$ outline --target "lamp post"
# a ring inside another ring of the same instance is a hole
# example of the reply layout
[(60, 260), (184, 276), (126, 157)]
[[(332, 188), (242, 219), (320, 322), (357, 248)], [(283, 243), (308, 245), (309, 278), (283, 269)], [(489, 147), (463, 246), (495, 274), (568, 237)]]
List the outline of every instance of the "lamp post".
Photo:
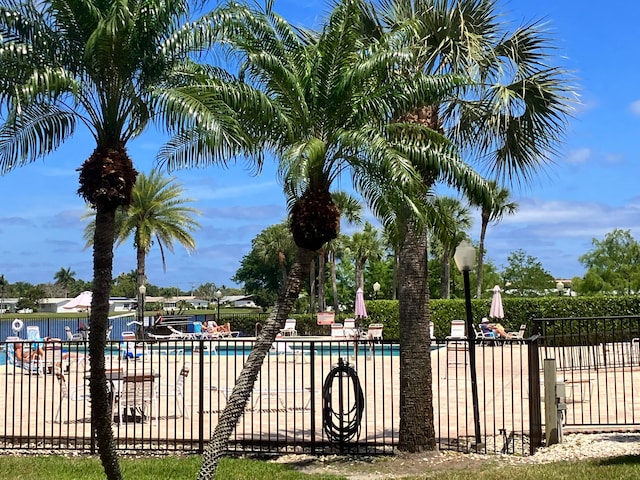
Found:
[(479, 407), (475, 351), (475, 343), (471, 303), (470, 280), (469, 274), (475, 263), (475, 258), (476, 254), (475, 249), (468, 241), (463, 240), (456, 249), (454, 255), (454, 260), (463, 277), (464, 287), (468, 347), (469, 353), (469, 362), (471, 383), (476, 451), (481, 444), (481, 439)]
[(558, 292), (558, 295), (562, 297), (563, 293), (565, 287), (563, 282), (559, 281), (558, 281), (556, 285), (556, 288)]
[(380, 283), (376, 281), (373, 285), (374, 295), (375, 300), (377, 300), (378, 295), (378, 291), (379, 293), (381, 287)]
[(217, 322), (219, 325), (220, 319), (220, 301), (222, 296), (222, 292), (219, 290), (218, 289), (215, 293), (215, 297), (217, 301)]
[(144, 284), (140, 284), (138, 291), (139, 292), (138, 303), (138, 310), (137, 314), (138, 326), (137, 330), (138, 334), (138, 338), (143, 338), (144, 315), (145, 305), (146, 286)]

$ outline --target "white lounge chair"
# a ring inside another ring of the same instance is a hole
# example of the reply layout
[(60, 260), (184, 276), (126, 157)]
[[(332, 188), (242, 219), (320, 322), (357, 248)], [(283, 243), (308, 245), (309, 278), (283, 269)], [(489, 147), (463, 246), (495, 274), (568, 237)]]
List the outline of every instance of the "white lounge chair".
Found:
[(286, 336), (293, 336), (297, 335), (296, 325), (297, 323), (296, 319), (290, 318), (289, 318), (285, 320), (284, 328), (280, 330), (281, 335)]
[(175, 397), (176, 403), (176, 417), (180, 417), (183, 416), (188, 419), (190, 418), (189, 411), (186, 407), (184, 395), (185, 395), (185, 384), (190, 372), (190, 366), (184, 363), (178, 374), (175, 384), (160, 384), (158, 390), (157, 395), (160, 396)]
[(379, 323), (373, 323), (369, 325), (366, 336), (370, 341), (381, 341), (383, 338), (383, 324)]
[(344, 327), (342, 323), (335, 323), (331, 325), (331, 337), (335, 339), (343, 339), (345, 338)]
[(358, 330), (356, 326), (356, 322), (354, 318), (347, 318), (344, 322), (344, 336), (349, 339), (357, 339), (358, 337)]
[(463, 340), (467, 339), (466, 331), (465, 322), (464, 320), (452, 320), (451, 324), (451, 328), (450, 335), (445, 337), (448, 340)]

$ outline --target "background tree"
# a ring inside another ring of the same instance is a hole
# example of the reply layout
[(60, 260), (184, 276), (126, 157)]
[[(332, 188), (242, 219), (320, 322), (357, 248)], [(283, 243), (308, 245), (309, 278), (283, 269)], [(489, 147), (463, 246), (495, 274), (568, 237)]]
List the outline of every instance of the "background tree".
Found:
[[(233, 111), (242, 113), (248, 129), (262, 132), (265, 146), (277, 157), (288, 203), (289, 223), (297, 250), (285, 287), (263, 327), (204, 453), (200, 478), (210, 478), (215, 471), (229, 436), (245, 408), (264, 359), (297, 298), (316, 251), (338, 235), (340, 214), (331, 197), (332, 182), (345, 173), (351, 174), (357, 190), (370, 205), (383, 189), (409, 189), (416, 176), (404, 153), (417, 147), (419, 140), (403, 142), (403, 153), (390, 141), (394, 127), (387, 124), (393, 113), (432, 97), (435, 90), (451, 86), (452, 78), (424, 79), (408, 78), (397, 73), (398, 66), (409, 59), (398, 51), (378, 51), (375, 45), (362, 45), (362, 4), (356, 0), (345, 0), (335, 5), (321, 32), (304, 32), (294, 28), (271, 10), (271, 2), (263, 10), (236, 4), (224, 7), (211, 15), (212, 22), (224, 32), (225, 46), (242, 65), (243, 83), (226, 81), (224, 86), (234, 90), (234, 95), (227, 95)], [(248, 85), (256, 86), (265, 93), (259, 97)]]
[(487, 227), (492, 222), (496, 224), (500, 222), (505, 214), (511, 215), (515, 213), (518, 207), (518, 203), (511, 201), (509, 189), (499, 187), (496, 181), (490, 181), (489, 186), (491, 191), (490, 198), (485, 202), (478, 205), (481, 209), (481, 220), (480, 241), (478, 251), (477, 270), (477, 288), (476, 297), (481, 299), (483, 287), (483, 264), (485, 252), (485, 239)]
[(592, 239), (593, 248), (578, 258), (580, 262), (587, 270), (585, 280), (574, 287), (584, 294), (604, 292), (617, 294), (636, 292), (640, 289), (640, 245), (632, 236), (630, 230), (615, 229), (606, 234), (603, 240)]
[(519, 296), (538, 296), (545, 295), (551, 289), (555, 289), (555, 281), (553, 276), (544, 269), (540, 261), (536, 258), (527, 254), (523, 249), (518, 249), (510, 254), (507, 259), (508, 264), (503, 273), (505, 287), (512, 291), (517, 291)]
[[(372, 3), (372, 25), (377, 24), (376, 37), (386, 36), (391, 46), (405, 45), (409, 40), (414, 56), (413, 69), (402, 73), (409, 76), (421, 73), (454, 73), (465, 83), (457, 94), (401, 112), (400, 117), (446, 135), (459, 149), (461, 156), (440, 156), (423, 162), (421, 171), (427, 192), (438, 182), (445, 182), (475, 201), (487, 197), (486, 187), (471, 169), (464, 171), (461, 158), (484, 167), (490, 176), (519, 183), (528, 181), (546, 162), (548, 153), (553, 151), (562, 136), (573, 98), (566, 72), (550, 64), (548, 53), (552, 46), (546, 34), (536, 24), (526, 25), (509, 32), (494, 1), (458, 0), (443, 2), (427, 0), (382, 0)], [(406, 287), (399, 290), (401, 350), (407, 360), (401, 362), (400, 385), (408, 390), (401, 395), (399, 449), (411, 451), (436, 448), (433, 416), (429, 351), (422, 346), (429, 343), (428, 278), (424, 224), (418, 217), (405, 216), (399, 230), (402, 243), (399, 259), (399, 270)]]
[(431, 229), (441, 248), (440, 258), (441, 266), (441, 272), (440, 276), (441, 282), (440, 290), (441, 288), (440, 298), (446, 299), (450, 299), (450, 276), (451, 270), (450, 266), (454, 251), (458, 244), (467, 237), (466, 231), (470, 229), (472, 225), (471, 215), (468, 207), (462, 204), (462, 202), (456, 198), (444, 196), (438, 196), (433, 200), (434, 212), (438, 220)]
[(62, 267), (54, 276), (55, 282), (63, 288), (65, 293), (65, 298), (69, 296), (69, 290), (71, 286), (75, 283), (75, 272), (71, 271), (70, 267), (66, 269)]
[[(114, 446), (111, 409), (104, 365), (112, 269), (115, 211), (129, 205), (137, 173), (127, 150), (128, 142), (141, 134), (152, 119), (168, 129), (181, 129), (190, 111), (177, 108), (167, 100), (172, 94), (164, 87), (176, 83), (185, 83), (190, 76), (180, 76), (180, 72), (192, 72), (192, 53), (201, 51), (208, 40), (208, 25), (191, 21), (190, 3), (182, 0), (131, 2), (71, 0), (67, 2), (6, 0), (0, 2), (0, 63), (0, 99), (4, 104), (4, 121), (0, 128), (0, 175), (31, 162), (54, 151), (76, 131), (78, 124), (88, 129), (95, 143), (95, 150), (80, 168), (78, 194), (96, 210), (93, 256), (93, 292), (90, 325), (92, 334), (89, 343), (91, 373), (92, 423), (96, 431), (98, 449), (107, 478), (119, 480), (122, 476)], [(232, 132), (219, 140), (230, 139), (229, 150), (238, 145)], [(198, 115), (197, 123), (210, 126), (206, 116)], [(198, 155), (198, 149), (182, 152), (187, 157)]]
[(257, 257), (264, 263), (271, 263), (278, 266), (280, 274), (279, 285), (278, 291), (283, 288), (286, 283), (288, 274), (288, 269), (295, 252), (295, 246), (287, 221), (279, 224), (268, 227), (259, 234), (252, 242), (253, 248)]
[(352, 236), (346, 239), (346, 244), (350, 257), (354, 259), (355, 275), (355, 283), (356, 289), (361, 288), (364, 290), (365, 286), (364, 277), (365, 268), (369, 260), (377, 260), (381, 258), (383, 251), (382, 243), (377, 231), (370, 222), (365, 222), (362, 232), (354, 232)]
[[(118, 246), (133, 237), (133, 245), (136, 251), (137, 267), (137, 287), (146, 283), (146, 258), (154, 243), (159, 247), (163, 268), (166, 272), (166, 262), (165, 249), (174, 252), (174, 241), (178, 242), (188, 251), (195, 251), (195, 241), (190, 233), (201, 227), (192, 216), (201, 214), (198, 210), (187, 205), (192, 199), (183, 197), (185, 188), (172, 177), (165, 177), (155, 169), (149, 175), (139, 174), (132, 192), (131, 204), (126, 211), (120, 210), (117, 214), (114, 228)], [(85, 228), (84, 235), (87, 247), (93, 245), (96, 224), (94, 219)]]

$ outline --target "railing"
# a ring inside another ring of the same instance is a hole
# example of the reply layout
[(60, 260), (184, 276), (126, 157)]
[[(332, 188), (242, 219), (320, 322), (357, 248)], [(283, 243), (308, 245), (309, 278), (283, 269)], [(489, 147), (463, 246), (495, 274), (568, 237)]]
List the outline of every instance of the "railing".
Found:
[(542, 372), (544, 359), (551, 358), (556, 360), (558, 379), (565, 383), (567, 395), (566, 427), (579, 428), (602, 426), (640, 426), (640, 404), (638, 395), (640, 380), (640, 316), (612, 316), (607, 317), (553, 318), (534, 318), (534, 329), (542, 334), (541, 352), (539, 368)]
[[(296, 337), (278, 342), (264, 363), (245, 412), (230, 438), (229, 451), (238, 453), (261, 452), (265, 453), (306, 452), (317, 454), (344, 452), (360, 454), (389, 453), (398, 443), (399, 417), (400, 361), (398, 344), (387, 342), (374, 343)], [(114, 435), (118, 450), (202, 452), (207, 443), (253, 345), (253, 341), (238, 339), (185, 341), (177, 340), (132, 343), (110, 342), (106, 354), (114, 411)], [(0, 424), (0, 448), (67, 449), (95, 452), (95, 443), (91, 436), (91, 403), (89, 399), (87, 345), (83, 342), (63, 342), (45, 350), (39, 369), (33, 373), (12, 364), (0, 367), (0, 410), (6, 413)], [(485, 452), (529, 454), (540, 444), (539, 372), (529, 375), (529, 364), (537, 365), (537, 347), (533, 340), (518, 342), (504, 342), (491, 346), (476, 345), (482, 436)], [(431, 356), (435, 434), (440, 448), (467, 451), (474, 436), (466, 343), (440, 342), (432, 345)], [(139, 406), (123, 400), (125, 377), (148, 378), (154, 384), (153, 394), (144, 389)]]

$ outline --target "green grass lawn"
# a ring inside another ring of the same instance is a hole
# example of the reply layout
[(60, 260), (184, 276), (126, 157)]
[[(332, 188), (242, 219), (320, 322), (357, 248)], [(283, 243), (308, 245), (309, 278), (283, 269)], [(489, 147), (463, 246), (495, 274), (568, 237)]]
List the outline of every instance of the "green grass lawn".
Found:
[[(595, 460), (536, 465), (501, 466), (497, 462), (480, 469), (430, 472), (426, 471), (420, 477), (409, 477), (413, 479), (466, 480), (580, 480), (597, 480), (610, 479), (623, 480), (640, 479), (640, 456), (625, 456), (604, 460)], [(60, 480), (83, 479), (104, 479), (104, 474), (98, 459), (93, 457), (30, 456), (12, 457), (2, 456), (0, 460), (0, 479), (31, 480), (56, 479)], [(308, 475), (296, 471), (289, 465), (257, 460), (237, 459), (223, 459), (216, 477), (228, 480), (333, 480), (349, 478), (335, 475)], [(200, 463), (200, 457), (196, 456), (181, 457), (141, 458), (143, 459), (121, 458), (121, 465), (124, 478), (139, 480), (173, 479), (178, 480), (196, 478)]]

